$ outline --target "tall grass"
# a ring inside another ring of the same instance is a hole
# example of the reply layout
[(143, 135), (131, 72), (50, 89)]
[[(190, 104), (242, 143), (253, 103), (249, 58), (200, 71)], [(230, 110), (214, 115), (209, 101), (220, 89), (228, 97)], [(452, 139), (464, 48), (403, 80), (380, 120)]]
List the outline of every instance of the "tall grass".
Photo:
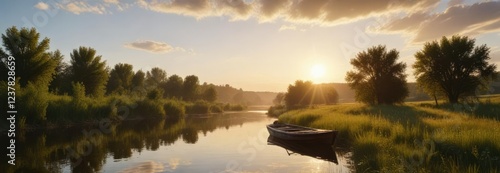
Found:
[[(355, 162), (355, 169), (360, 172), (494, 172), (500, 169), (500, 123), (498, 117), (500, 113), (500, 101), (495, 98), (488, 102), (482, 100), (473, 111), (450, 109), (448, 104), (439, 107), (431, 106), (426, 102), (410, 103), (403, 105), (387, 106), (389, 105), (371, 106), (359, 104), (345, 104), (290, 111), (283, 114), (279, 117), (279, 121), (319, 128), (339, 130), (339, 141), (347, 141), (353, 153), (352, 158)], [(488, 113), (480, 115), (475, 113), (488, 111)]]

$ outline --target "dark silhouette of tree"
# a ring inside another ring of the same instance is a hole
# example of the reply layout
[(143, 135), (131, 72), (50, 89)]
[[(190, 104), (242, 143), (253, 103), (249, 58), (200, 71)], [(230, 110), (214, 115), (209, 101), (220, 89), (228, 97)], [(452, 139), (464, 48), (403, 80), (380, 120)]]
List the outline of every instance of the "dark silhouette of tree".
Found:
[(379, 45), (380, 46), (375, 46), (357, 54), (355, 59), (351, 59), (351, 64), (355, 67), (355, 71), (349, 71), (346, 76), (346, 80), (351, 88), (355, 91), (355, 97), (357, 101), (369, 104), (392, 104), (402, 102), (409, 95), (406, 80), (406, 75), (404, 72), (406, 67), (406, 63), (397, 63), (396, 61), (399, 57), (399, 52), (394, 49), (387, 51), (385, 46)]
[[(53, 80), (53, 75), (60, 59), (55, 58), (51, 58), (51, 54), (46, 51), (49, 49), (49, 39), (45, 38), (40, 41), (40, 35), (35, 28), (27, 29), (29, 28), (22, 28), (19, 31), (15, 26), (7, 29), (5, 34), (2, 34), (3, 48), (5, 49), (0, 49), (0, 58), (6, 58), (9, 56), (15, 57), (15, 75), (18, 80), (21, 87), (26, 86), (30, 82), (39, 87), (48, 87), (49, 83)], [(2, 64), (0, 67), (0, 72), (3, 74), (7, 74), (7, 66)], [(4, 81), (8, 78), (1, 78), (0, 80)]]
[(114, 65), (116, 66), (111, 70), (109, 80), (107, 84), (107, 93), (109, 94), (114, 93), (123, 94), (129, 92), (132, 88), (132, 80), (134, 76), (133, 67), (132, 65), (119, 63), (119, 64)]
[[(339, 100), (339, 95), (336, 89), (332, 86), (321, 85), (322, 89), (322, 90), (324, 93), (324, 101), (325, 104), (337, 104)], [(320, 96), (316, 95), (315, 98), (321, 97), (321, 94)]]
[(186, 76), (183, 85), (183, 90), (182, 88), (183, 94), (183, 96), (184, 100), (189, 101), (194, 101), (197, 99), (198, 95), (199, 81), (197, 76), (193, 75), (188, 75), (190, 76)]
[(49, 91), (60, 94), (67, 93), (71, 92), (71, 83), (69, 79), (69, 65), (68, 63), (61, 61), (63, 60), (63, 56), (59, 50), (56, 50), (56, 51), (49, 53), (50, 57), (56, 60), (57, 62), (57, 67), (55, 68), (55, 72), (53, 76), (53, 79), (49, 86)]
[(146, 74), (141, 70), (138, 70), (134, 75), (131, 82), (132, 88), (132, 92), (137, 94), (142, 95), (146, 92), (145, 83), (145, 78)]
[(164, 89), (165, 97), (170, 98), (174, 98), (181, 99), (183, 94), (182, 91), (183, 83), (184, 83), (182, 78), (177, 75), (173, 75), (169, 77), (164, 87)]
[(82, 83), (85, 87), (85, 93), (90, 96), (99, 97), (103, 95), (105, 91), (107, 80), (108, 82), (108, 70), (106, 67), (106, 61), (101, 61), (101, 56), (96, 56), (96, 52), (95, 49), (88, 47), (79, 47), (78, 49), (74, 49), (72, 53), (70, 54), (71, 58), (71, 76), (70, 78), (72, 82), (78, 82)]
[(301, 80), (297, 80), (294, 85), (289, 85), (288, 90), (284, 98), (287, 109), (292, 109), (304, 107), (313, 104), (312, 101), (312, 93), (313, 85), (311, 81), (307, 81), (305, 82)]
[(166, 71), (158, 67), (153, 67), (150, 72), (149, 70), (146, 74), (146, 85), (150, 87), (156, 87), (160, 86), (167, 81), (167, 75)]
[(273, 104), (276, 105), (283, 105), (284, 103), (285, 93), (278, 93), (274, 99), (273, 100)]
[(203, 100), (205, 100), (209, 102), (215, 102), (217, 99), (217, 92), (213, 86), (209, 86), (203, 93)]
[(487, 62), (490, 59), (489, 54), (490, 50), (485, 44), (475, 48), (475, 40), (471, 39), (466, 36), (452, 36), (451, 39), (443, 37), (440, 42), (435, 41), (425, 43), (424, 48), (415, 54), (417, 60), (413, 66), (417, 80), (421, 86), (428, 88), (434, 88), (429, 94), (433, 94), (434, 91), (441, 93), (447, 97), (450, 103), (457, 103), (461, 97), (469, 95), (475, 95), (475, 92), (481, 87), (487, 87), (490, 80), (494, 75), (496, 66)]

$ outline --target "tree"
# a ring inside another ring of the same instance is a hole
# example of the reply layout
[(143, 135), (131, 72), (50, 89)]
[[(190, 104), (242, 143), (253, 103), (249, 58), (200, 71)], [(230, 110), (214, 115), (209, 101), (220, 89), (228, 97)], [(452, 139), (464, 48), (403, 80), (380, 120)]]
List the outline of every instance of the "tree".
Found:
[(292, 109), (311, 105), (313, 100), (312, 99), (312, 93), (313, 85), (311, 81), (307, 81), (305, 82), (301, 80), (297, 80), (294, 85), (289, 85), (288, 90), (284, 98), (287, 109)]
[(475, 40), (471, 39), (466, 36), (452, 36), (450, 40), (444, 36), (439, 43), (436, 41), (425, 43), (424, 48), (415, 54), (417, 60), (413, 66), (415, 70), (415, 76), (419, 85), (434, 88), (432, 91), (438, 92), (447, 97), (450, 103), (457, 103), (461, 97), (469, 95), (475, 95), (476, 91), (481, 87), (487, 87), (489, 82), (495, 75), (496, 66), (487, 62), (490, 59), (489, 54), (490, 50), (485, 44), (475, 48)]
[(70, 78), (72, 82), (84, 84), (85, 88), (85, 93), (92, 96), (97, 97), (101, 96), (105, 93), (106, 84), (108, 80), (108, 70), (106, 67), (106, 61), (101, 61), (102, 56), (96, 56), (96, 52), (93, 48), (87, 47), (79, 47), (79, 49), (74, 49), (72, 53), (70, 54), (71, 58), (71, 68), (71, 76)]
[(111, 70), (109, 80), (107, 84), (107, 92), (108, 94), (115, 93), (123, 94), (131, 90), (132, 88), (132, 80), (134, 76), (133, 67), (132, 65), (119, 63), (119, 64), (114, 65), (116, 66)]
[(194, 101), (196, 100), (198, 95), (199, 81), (197, 76), (193, 75), (188, 75), (190, 76), (186, 76), (184, 81), (183, 88), (183, 96), (184, 100), (189, 101)]
[(150, 70), (152, 71), (148, 71), (146, 75), (146, 85), (152, 87), (157, 87), (166, 82), (167, 80), (167, 75), (166, 71), (158, 67), (155, 67)]
[(355, 59), (352, 59), (350, 63), (354, 66), (355, 71), (349, 71), (346, 76), (346, 80), (351, 88), (355, 90), (355, 96), (357, 101), (370, 104), (392, 104), (405, 101), (404, 100), (409, 94), (406, 80), (406, 74), (404, 74), (406, 64), (401, 62), (397, 63), (396, 61), (399, 57), (399, 52), (394, 49), (387, 51), (385, 46), (379, 45), (380, 46), (375, 46), (357, 54)]
[(184, 83), (182, 78), (177, 75), (173, 75), (169, 77), (164, 87), (164, 91), (165, 97), (170, 98), (178, 98), (178, 99), (182, 98), (182, 91), (183, 83)]
[(146, 92), (145, 83), (145, 75), (146, 75), (142, 70), (138, 70), (134, 75), (132, 79), (131, 86), (132, 84), (132, 92), (141, 95)]
[(70, 82), (68, 82), (69, 80), (69, 67), (68, 63), (61, 61), (63, 60), (63, 56), (59, 50), (55, 50), (57, 51), (51, 52), (49, 53), (50, 57), (56, 61), (57, 65), (55, 69), (55, 72), (53, 76), (53, 80), (51, 82), (49, 86), (49, 91), (60, 94), (65, 93), (71, 92), (72, 87)]
[[(19, 79), (20, 87), (25, 87), (30, 82), (39, 87), (47, 87), (52, 80), (57, 65), (60, 60), (56, 58), (51, 58), (51, 54), (46, 51), (49, 49), (49, 39), (45, 38), (40, 41), (40, 35), (35, 28), (28, 29), (24, 28), (18, 30), (15, 26), (7, 29), (5, 34), (2, 34), (3, 45), (4, 49), (0, 49), (0, 58), (6, 58), (9, 56), (15, 57), (15, 73), (16, 79)], [(5, 75), (9, 69), (4, 65), (0, 65), (0, 72)], [(4, 81), (8, 78), (2, 78), (0, 80)]]
[(209, 102), (215, 102), (217, 99), (217, 92), (213, 86), (209, 86), (203, 93), (203, 100), (205, 100)]
[(273, 104), (276, 105), (283, 105), (284, 100), (285, 96), (285, 93), (278, 93), (274, 99), (273, 100)]

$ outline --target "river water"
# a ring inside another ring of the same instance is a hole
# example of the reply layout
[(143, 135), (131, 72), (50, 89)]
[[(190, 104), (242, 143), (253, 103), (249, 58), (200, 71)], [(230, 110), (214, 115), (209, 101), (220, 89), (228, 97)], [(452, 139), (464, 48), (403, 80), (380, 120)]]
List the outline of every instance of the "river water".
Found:
[[(107, 128), (95, 126), (32, 132), (22, 134), (18, 132), (16, 140), (16, 166), (7, 165), (7, 159), (4, 154), (0, 168), (4, 172), (120, 172), (124, 173), (141, 172), (149, 173), (164, 172), (184, 172), (188, 173), (203, 172), (213, 173), (232, 172), (308, 172), (351, 172), (349, 164), (348, 153), (337, 150), (323, 151), (326, 153), (331, 152), (336, 160), (318, 159), (313, 156), (291, 150), (268, 141), (269, 134), (265, 126), (276, 120), (267, 116), (264, 111), (247, 111), (205, 116), (189, 116), (180, 121), (162, 120), (149, 121), (144, 120), (130, 121), (112, 125)], [(3, 143), (7, 142), (2, 139)]]

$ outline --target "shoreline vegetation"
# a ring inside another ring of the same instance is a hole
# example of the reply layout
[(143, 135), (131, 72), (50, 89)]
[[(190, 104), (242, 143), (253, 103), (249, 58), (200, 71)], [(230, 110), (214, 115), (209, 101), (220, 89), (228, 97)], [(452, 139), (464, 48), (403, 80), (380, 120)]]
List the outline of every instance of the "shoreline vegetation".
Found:
[[(339, 140), (345, 142), (352, 152), (352, 157), (356, 171), (365, 172), (464, 172), (500, 172), (500, 123), (498, 117), (500, 110), (500, 95), (492, 95), (487, 97), (481, 97), (477, 102), (471, 103), (456, 104), (442, 103), (438, 106), (433, 105), (435, 101), (410, 102), (394, 105), (368, 105), (359, 103), (330, 105), (315, 105), (314, 107), (283, 111), (281, 115), (270, 115), (278, 118), (282, 122), (317, 128), (339, 130)], [(278, 112), (274, 107), (270, 111)]]

